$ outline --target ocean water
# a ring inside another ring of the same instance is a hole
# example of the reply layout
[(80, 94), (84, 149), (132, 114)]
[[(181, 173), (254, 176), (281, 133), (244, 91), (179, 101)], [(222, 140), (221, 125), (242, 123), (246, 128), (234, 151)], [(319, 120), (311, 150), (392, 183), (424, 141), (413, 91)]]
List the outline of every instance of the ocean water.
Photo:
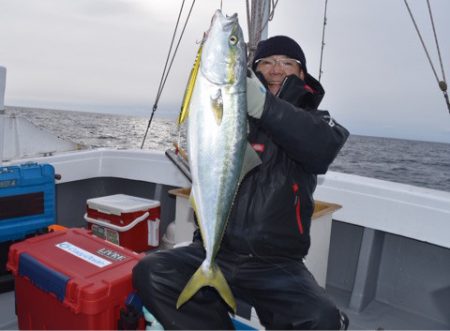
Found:
[[(363, 136), (351, 135), (335, 161), (331, 166), (330, 170), (408, 184), (450, 192), (450, 144)], [(7, 107), (6, 114), (13, 114), (25, 117), (39, 127), (48, 130), (63, 139), (69, 140), (90, 147), (140, 148), (148, 122), (148, 118), (118, 115), (13, 107)], [(177, 140), (179, 135), (175, 120), (164, 119), (154, 118), (144, 145), (145, 149), (165, 150), (172, 147)]]

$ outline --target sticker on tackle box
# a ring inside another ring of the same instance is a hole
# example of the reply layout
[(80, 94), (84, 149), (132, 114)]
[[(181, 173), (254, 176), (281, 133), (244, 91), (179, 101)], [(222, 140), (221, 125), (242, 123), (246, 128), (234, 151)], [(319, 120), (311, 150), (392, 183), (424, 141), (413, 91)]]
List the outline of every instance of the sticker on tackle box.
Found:
[(100, 226), (96, 224), (92, 224), (91, 229), (92, 233), (97, 236), (101, 238), (117, 245), (120, 245), (120, 237), (118, 232), (107, 227)]
[(111, 262), (102, 258), (83, 249), (68, 242), (64, 242), (54, 245), (57, 247), (79, 258), (100, 268), (102, 268), (111, 264)]

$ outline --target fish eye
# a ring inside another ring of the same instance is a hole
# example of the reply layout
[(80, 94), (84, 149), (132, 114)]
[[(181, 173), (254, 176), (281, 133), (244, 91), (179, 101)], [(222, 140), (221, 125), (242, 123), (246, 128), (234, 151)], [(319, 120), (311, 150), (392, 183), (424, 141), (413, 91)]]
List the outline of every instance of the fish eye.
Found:
[(236, 45), (238, 41), (238, 39), (235, 35), (231, 35), (229, 39), (230, 44), (232, 45)]

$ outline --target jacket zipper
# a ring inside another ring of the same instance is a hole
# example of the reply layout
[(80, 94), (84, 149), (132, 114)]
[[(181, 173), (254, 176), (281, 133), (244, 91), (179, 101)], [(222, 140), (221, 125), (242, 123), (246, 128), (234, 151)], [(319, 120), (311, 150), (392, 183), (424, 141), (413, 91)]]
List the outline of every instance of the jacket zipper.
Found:
[(292, 186), (293, 191), (295, 195), (295, 200), (294, 202), (296, 214), (297, 223), (300, 234), (303, 235), (304, 231), (302, 222), (301, 218), (300, 207), (300, 200), (299, 187), (297, 183), (294, 183)]
[(274, 96), (279, 97), (280, 94), (286, 82), (287, 78), (288, 77), (285, 77), (282, 83), (280, 88), (276, 94), (276, 95)]

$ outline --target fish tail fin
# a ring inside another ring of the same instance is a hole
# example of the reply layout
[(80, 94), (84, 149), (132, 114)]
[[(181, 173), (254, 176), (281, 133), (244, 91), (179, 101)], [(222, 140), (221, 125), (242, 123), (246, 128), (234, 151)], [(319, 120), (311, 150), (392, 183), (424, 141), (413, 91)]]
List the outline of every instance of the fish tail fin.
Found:
[(177, 301), (176, 305), (177, 309), (185, 303), (201, 288), (205, 286), (210, 286), (216, 289), (219, 294), (222, 298), (235, 313), (236, 311), (236, 303), (234, 297), (228, 284), (223, 274), (218, 266), (214, 264), (211, 269), (205, 272), (201, 266), (197, 270), (191, 278), (181, 293)]

